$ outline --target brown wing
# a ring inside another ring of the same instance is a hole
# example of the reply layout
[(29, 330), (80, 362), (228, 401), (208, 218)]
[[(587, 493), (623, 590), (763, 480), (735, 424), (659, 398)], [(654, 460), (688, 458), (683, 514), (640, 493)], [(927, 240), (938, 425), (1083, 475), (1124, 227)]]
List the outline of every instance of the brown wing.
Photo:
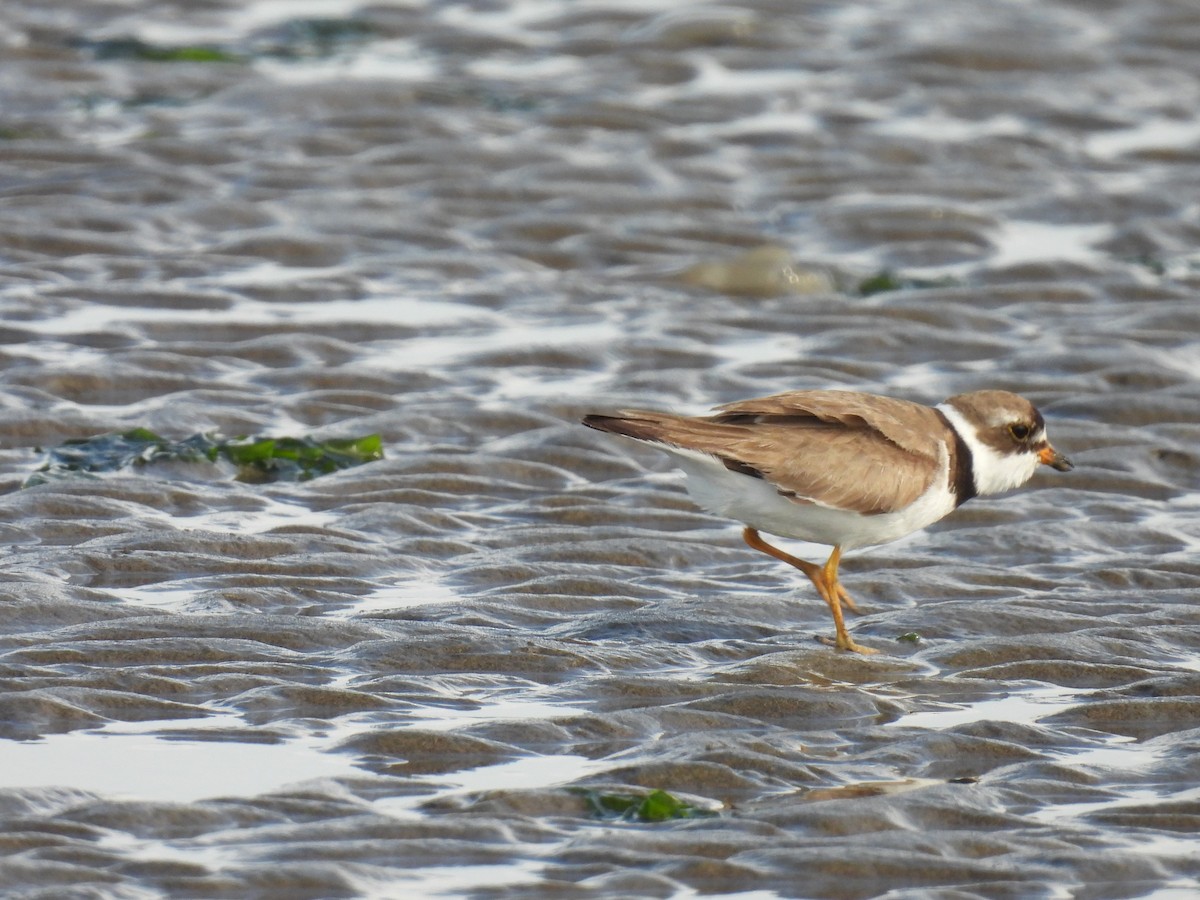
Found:
[(796, 418), (817, 420), (849, 429), (875, 432), (900, 448), (928, 459), (937, 460), (939, 452), (939, 435), (944, 427), (940, 416), (929, 407), (907, 401), (877, 395), (845, 391), (793, 391), (722, 405), (712, 420), (726, 422), (747, 421), (746, 417), (764, 421)]
[(714, 416), (694, 418), (647, 411), (624, 411), (615, 417), (589, 416), (584, 424), (636, 438), (708, 453), (722, 460), (730, 469), (765, 479), (790, 498), (873, 515), (893, 511), (909, 505), (927, 489), (937, 470), (939, 449), (938, 432), (944, 427), (936, 412), (927, 407), (888, 398), (847, 392), (815, 391), (787, 393), (725, 405)]

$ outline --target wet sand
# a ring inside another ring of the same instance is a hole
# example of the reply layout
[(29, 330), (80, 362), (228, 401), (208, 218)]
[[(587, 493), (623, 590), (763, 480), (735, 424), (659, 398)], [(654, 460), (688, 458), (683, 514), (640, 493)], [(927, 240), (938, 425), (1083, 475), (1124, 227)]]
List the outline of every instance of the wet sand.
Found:
[[(1198, 10), (1159, 3), (954, 4), (932, 21), (922, 3), (849, 8), (752, 2), (731, 9), (671, 4), (324, 5), (296, 13), (271, 4), (10, 4), (0, 108), (0, 531), (5, 547), (0, 603), (0, 894), (24, 898), (646, 897), (1183, 898), (1200, 892), (1200, 605), (1200, 217)], [(842, 578), (865, 612), (849, 625), (879, 656), (840, 655), (814, 641), (832, 626), (806, 579), (742, 545), (737, 527), (697, 511), (661, 455), (579, 427), (580, 414), (632, 405), (690, 410), (787, 388), (870, 390), (925, 402), (987, 386), (1019, 391), (1038, 404), (1075, 472), (1044, 473), (1015, 495), (972, 502), (926, 533), (848, 556)], [(178, 438), (200, 433), (383, 437), (386, 459), (301, 483), (246, 484), (221, 465), (170, 464), (22, 487), (52, 445), (133, 426)], [(600, 815), (595, 798), (636, 798), (666, 790), (695, 814), (653, 823)]]

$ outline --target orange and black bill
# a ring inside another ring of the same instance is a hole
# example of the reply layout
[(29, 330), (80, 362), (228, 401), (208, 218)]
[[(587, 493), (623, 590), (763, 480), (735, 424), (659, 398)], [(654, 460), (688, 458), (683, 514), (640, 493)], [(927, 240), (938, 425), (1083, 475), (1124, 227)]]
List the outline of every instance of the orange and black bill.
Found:
[(1039, 450), (1038, 455), (1040, 462), (1053, 468), (1058, 471), (1066, 472), (1072, 470), (1074, 466), (1070, 459), (1056, 451), (1051, 445), (1047, 444)]

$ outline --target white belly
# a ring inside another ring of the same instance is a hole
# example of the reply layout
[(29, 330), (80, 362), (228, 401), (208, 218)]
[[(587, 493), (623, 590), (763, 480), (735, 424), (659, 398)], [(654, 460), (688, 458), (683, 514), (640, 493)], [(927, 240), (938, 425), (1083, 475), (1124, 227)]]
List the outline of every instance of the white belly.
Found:
[(715, 514), (739, 521), (756, 529), (780, 536), (850, 549), (889, 542), (921, 529), (941, 519), (955, 508), (955, 499), (948, 487), (948, 458), (943, 458), (932, 488), (910, 505), (898, 511), (873, 515), (862, 515), (812, 503), (799, 503), (782, 496), (768, 481), (731, 471), (713, 457), (693, 451), (662, 447), (672, 453), (687, 476), (687, 489), (698, 505)]

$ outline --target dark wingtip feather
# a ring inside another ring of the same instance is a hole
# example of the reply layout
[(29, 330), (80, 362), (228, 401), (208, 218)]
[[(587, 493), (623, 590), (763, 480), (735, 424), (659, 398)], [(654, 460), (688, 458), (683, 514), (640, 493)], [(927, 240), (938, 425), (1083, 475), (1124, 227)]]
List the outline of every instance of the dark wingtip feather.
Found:
[(646, 420), (619, 415), (614, 416), (591, 414), (584, 417), (581, 421), (585, 426), (598, 430), (642, 440), (653, 441), (661, 441), (659, 430), (654, 423)]
[(581, 423), (587, 427), (603, 431), (610, 431), (609, 423), (614, 421), (613, 417), (595, 414), (589, 414), (582, 418)]
[[(582, 424), (595, 429), (644, 441), (671, 446), (683, 446), (663, 433), (663, 423), (648, 417), (654, 414), (631, 411), (614, 416), (602, 415), (587, 415), (582, 420)], [(708, 454), (732, 471), (758, 479), (766, 478), (763, 472), (746, 462), (706, 449), (698, 451)]]

